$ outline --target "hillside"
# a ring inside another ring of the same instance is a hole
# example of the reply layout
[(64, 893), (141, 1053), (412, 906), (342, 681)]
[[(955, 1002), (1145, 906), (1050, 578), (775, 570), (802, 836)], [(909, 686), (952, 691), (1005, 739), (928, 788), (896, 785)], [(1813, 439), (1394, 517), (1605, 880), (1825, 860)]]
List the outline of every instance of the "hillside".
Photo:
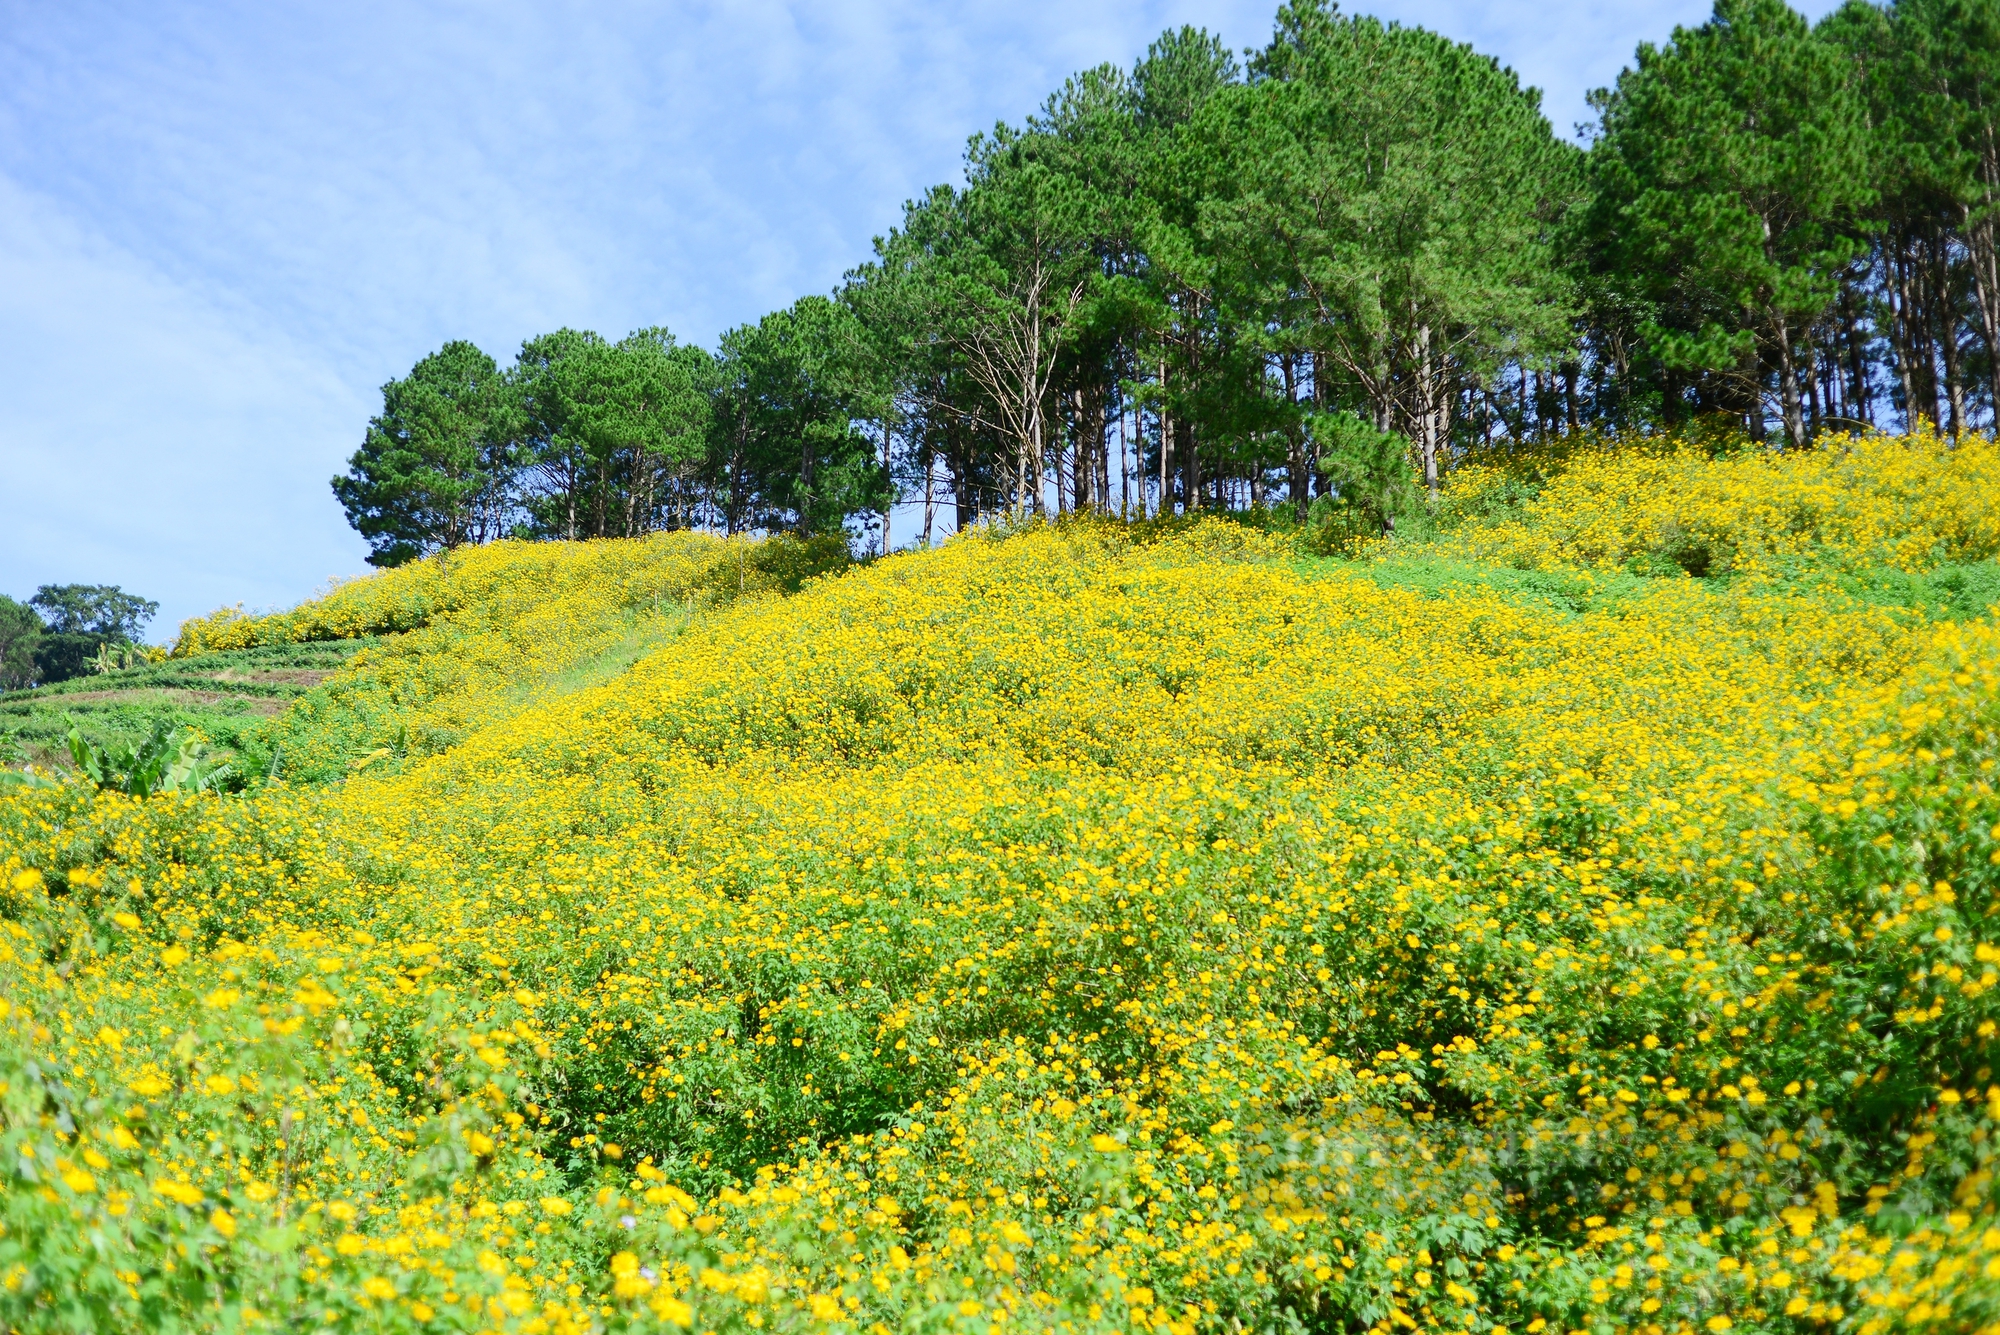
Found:
[(1219, 519), (1166, 535), (1091, 521), (975, 536), (803, 585), (761, 548), (685, 534), (579, 544), (502, 544), (385, 573), (281, 616), (190, 623), (174, 663), (370, 640), (265, 727), (279, 775), (240, 794), (126, 798), (74, 783), (0, 796), (8, 944), (0, 949), (1, 1325), (37, 1329), (1387, 1331), (1987, 1330), (2000, 1328), (2000, 1235), (1994, 1184), (2000, 638), (1984, 605), (2000, 550), (2000, 452), (1921, 439), (1722, 458), (1664, 448), (1547, 459), (1457, 479), (1435, 538), (1333, 558)]

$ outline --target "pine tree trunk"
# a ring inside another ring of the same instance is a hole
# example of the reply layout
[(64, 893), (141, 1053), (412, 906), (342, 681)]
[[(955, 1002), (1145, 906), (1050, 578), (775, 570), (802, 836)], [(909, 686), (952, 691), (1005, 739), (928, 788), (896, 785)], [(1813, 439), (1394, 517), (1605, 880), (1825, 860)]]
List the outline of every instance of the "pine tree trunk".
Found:
[(1940, 345), (1944, 369), (1945, 393), (1949, 416), (1949, 434), (1955, 443), (1964, 431), (1965, 407), (1965, 392), (1961, 371), (1961, 352), (1955, 318), (1948, 307), (1942, 304), (1945, 323), (1941, 331)]
[(1095, 464), (1093, 483), (1093, 506), (1101, 512), (1109, 512), (1109, 496), (1110, 466), (1108, 432), (1108, 412), (1110, 404), (1110, 394), (1107, 386), (1099, 383), (1093, 395), (1091, 416), (1093, 449), (1092, 454)]
[(1845, 396), (1849, 409), (1849, 416), (1871, 425), (1874, 423), (1871, 391), (1868, 381), (1864, 344), (1860, 333), (1858, 307), (1850, 293), (1845, 304), (1844, 319), (1849, 365), (1849, 382)]
[(579, 475), (572, 461), (566, 480), (567, 521), (566, 532), (569, 541), (577, 541), (577, 522)]
[(935, 489), (934, 482), (936, 458), (931, 446), (928, 431), (925, 431), (923, 454), (925, 465), (923, 506), (924, 514), (922, 537), (922, 546), (926, 551), (932, 547), (935, 506)]
[(1923, 416), (1929, 420), (1934, 430), (1940, 429), (1944, 419), (1941, 409), (1934, 340), (1932, 336), (1934, 296), (1930, 281), (1932, 270), (1927, 242), (1919, 242), (1913, 252), (1910, 278), (1909, 333), (1912, 349), (1912, 374)]
[(1982, 216), (1976, 224), (1971, 222), (1972, 207), (1967, 206), (1965, 234), (1981, 326), (1988, 352), (1989, 389), (1996, 437), (2000, 437), (2000, 221), (1994, 213), (2000, 191), (2000, 136), (1994, 112), (1983, 97), (1978, 100), (1979, 178), (1983, 200)]
[[(1191, 422), (1182, 420), (1177, 433), (1182, 446), (1181, 450), (1184, 472), (1182, 483), (1185, 512), (1192, 513), (1202, 508), (1200, 447), (1198, 434)], [(1191, 356), (1189, 369), (1191, 382), (1198, 387), (1201, 383), (1199, 366)]]
[(1891, 240), (1888, 258), (1889, 281), (1885, 286), (1885, 293), (1889, 300), (1891, 315), (1890, 325), (1892, 350), (1896, 359), (1899, 384), (1902, 391), (1905, 430), (1913, 430), (1919, 415), (1917, 410), (1916, 389), (1912, 372), (1913, 352), (1909, 336), (1908, 291), (1904, 276), (1906, 266), (1900, 236)]
[(953, 495), (955, 515), (955, 531), (961, 533), (970, 529), (977, 521), (977, 499), (972, 490), (970, 461), (963, 437), (963, 424), (954, 413), (947, 421), (947, 464)]
[[(1319, 443), (1316, 436), (1306, 442), (1307, 488), (1309, 499), (1323, 494), (1324, 485), (1319, 473)], [(1324, 371), (1325, 361), (1322, 353), (1316, 351), (1311, 354), (1312, 398), (1316, 411), (1325, 412), (1327, 398)]]
[(1199, 450), (1196, 434), (1191, 424), (1183, 421), (1177, 434), (1181, 445), (1180, 456), (1183, 468), (1182, 485), (1183, 506), (1184, 512), (1191, 514), (1201, 508)]
[(1797, 361), (1788, 321), (1781, 314), (1774, 319), (1778, 355), (1783, 422), (1787, 447), (1798, 448), (1804, 444), (1804, 428)]
[(1821, 430), (1824, 416), (1821, 389), (1821, 366), (1816, 342), (1809, 333), (1803, 349), (1804, 359), (1803, 377), (1808, 393), (1808, 437), (1816, 437)]
[(1070, 474), (1071, 487), (1070, 508), (1072, 512), (1081, 513), (1089, 508), (1089, 497), (1095, 467), (1088, 438), (1086, 396), (1080, 387), (1072, 392), (1072, 408), (1074, 419)]
[[(891, 543), (891, 520), (893, 507), (895, 503), (895, 494), (892, 488), (890, 502), (881, 513), (882, 530), (881, 553), (885, 556), (889, 554)], [(883, 422), (882, 455), (886, 475), (890, 472), (892, 460), (892, 437), (890, 424), (886, 416)]]
[(1120, 517), (1129, 521), (1131, 514), (1131, 483), (1132, 477), (1128, 455), (1128, 439), (1125, 427), (1127, 413), (1121, 400), (1118, 422), (1119, 438), (1119, 471), (1121, 494)]
[(1418, 435), (1423, 481), (1430, 499), (1435, 503), (1439, 490), (1438, 462), (1440, 421), (1446, 409), (1441, 399), (1431, 344), (1431, 332), (1428, 325), (1420, 325), (1417, 337), (1418, 367), (1417, 401)]
[[(1304, 434), (1296, 420), (1287, 423), (1288, 498), (1294, 511), (1295, 522), (1303, 524), (1307, 517), (1307, 481)], [(1297, 399), (1296, 370), (1296, 355), (1288, 353), (1282, 357), (1282, 367), (1288, 411), (1295, 411)]]
[[(1989, 214), (1976, 224), (1969, 224), (1965, 230), (1975, 301), (1981, 324), (1981, 331), (1988, 350), (1989, 391), (1996, 416), (1996, 425), (2000, 425), (2000, 245), (1996, 236), (1996, 219)], [(1971, 211), (1968, 206), (1966, 214), (1969, 220)]]
[(1734, 395), (1742, 405), (1750, 439), (1762, 445), (1767, 437), (1765, 406), (1762, 398), (1765, 368), (1760, 350), (1753, 348), (1744, 353)]
[(635, 449), (633, 464), (633, 475), (626, 489), (623, 520), (623, 536), (628, 538), (634, 536), (634, 510), (643, 475), (640, 464), (644, 457), (644, 451)]
[(1060, 516), (1069, 512), (1076, 454), (1079, 447), (1075, 431), (1072, 426), (1070, 447), (1066, 450), (1058, 440), (1053, 459), (1055, 476), (1054, 481), (1057, 515)]

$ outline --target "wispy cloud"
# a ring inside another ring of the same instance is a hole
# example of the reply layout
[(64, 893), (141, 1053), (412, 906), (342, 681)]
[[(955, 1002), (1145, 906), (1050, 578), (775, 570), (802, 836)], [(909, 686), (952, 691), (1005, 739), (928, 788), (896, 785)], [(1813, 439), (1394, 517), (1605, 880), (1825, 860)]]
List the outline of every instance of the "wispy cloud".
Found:
[[(1272, 0), (971, 0), (967, 3), (425, 3), (275, 6), (246, 3), (15, 3), (0, 3), (0, 543), (0, 592), (65, 578), (114, 581), (163, 600), (162, 626), (225, 601), (289, 602), (362, 558), (325, 486), (360, 436), (377, 386), (449, 337), (470, 337), (504, 359), (524, 337), (566, 324), (614, 333), (660, 322), (699, 342), (809, 291), (827, 291), (925, 185), (954, 177), (967, 134), (1029, 111), (1070, 72), (1107, 60), (1127, 65), (1164, 26), (1199, 23), (1241, 48), (1268, 38)], [(1585, 90), (1610, 81), (1638, 43), (1705, 16), (1702, 4), (1399, 0), (1373, 10), (1474, 42), (1541, 87), (1559, 130), (1583, 118)]]
[(335, 374), (317, 350), (292, 343), (254, 307), (180, 285), (114, 244), (80, 230), (51, 202), (0, 179), (0, 364), (6, 365), (5, 418), (0, 437), (0, 588), (22, 598), (41, 583), (112, 582), (162, 600), (176, 618), (225, 602), (291, 602), (328, 575), (356, 567), (352, 537), (325, 498), (330, 465), (368, 410), (369, 398)]

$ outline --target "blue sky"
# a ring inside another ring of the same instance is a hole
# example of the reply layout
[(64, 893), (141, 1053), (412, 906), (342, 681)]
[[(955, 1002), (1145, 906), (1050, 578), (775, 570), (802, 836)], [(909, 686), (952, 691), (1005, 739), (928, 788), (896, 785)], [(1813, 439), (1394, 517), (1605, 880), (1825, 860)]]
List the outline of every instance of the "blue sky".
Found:
[[(803, 293), (829, 290), (921, 188), (955, 176), (966, 135), (999, 119), (1019, 119), (1071, 72), (1106, 60), (1128, 65), (1163, 27), (1197, 23), (1239, 48), (1266, 40), (1276, 0), (915, 0), (707, 3), (350, 3), (342, 5), (0, 0), (0, 591), (24, 598), (43, 582), (114, 582), (163, 604), (153, 638), (218, 605), (289, 606), (332, 577), (367, 569), (327, 485), (359, 440), (382, 383), (449, 338), (470, 337), (504, 362), (525, 337), (566, 325), (616, 334), (659, 323), (700, 344)], [(1388, 1), (1347, 7), (1433, 28), (1496, 55), (1541, 89), (1559, 132), (1586, 118), (1584, 93), (1613, 79), (1637, 45), (1707, 16), (1702, 0)]]

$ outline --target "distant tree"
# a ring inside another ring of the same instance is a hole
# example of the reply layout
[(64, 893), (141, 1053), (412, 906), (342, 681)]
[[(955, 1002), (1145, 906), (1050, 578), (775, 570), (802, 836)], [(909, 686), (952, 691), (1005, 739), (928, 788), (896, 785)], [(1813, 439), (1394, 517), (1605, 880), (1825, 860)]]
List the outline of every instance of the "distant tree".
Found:
[(526, 339), (508, 376), (518, 413), (517, 426), (523, 481), (523, 500), (532, 532), (539, 536), (571, 540), (588, 535), (593, 472), (586, 443), (571, 424), (578, 383), (589, 379), (588, 364), (601, 360), (607, 342), (595, 332), (564, 329)]
[(145, 625), (158, 611), (158, 603), (129, 594), (116, 586), (75, 585), (41, 586), (29, 601), (47, 625), (34, 651), (37, 679), (46, 684), (82, 675), (104, 645), (137, 643)]
[[(1871, 276), (1877, 285), (1877, 325), (1907, 419), (1928, 418), (1955, 437), (1968, 430), (1971, 401), (1983, 390), (1989, 404), (2000, 403), (2000, 359), (1989, 354), (2000, 341), (2000, 0), (1901, 0), (1887, 8), (1852, 0), (1820, 23), (1816, 33), (1854, 60), (1873, 144), (1874, 184), (1879, 195), (1863, 229), (1872, 253), (1848, 272), (1847, 309), (1864, 308), (1855, 280)], [(1982, 377), (1975, 356), (1981, 343), (1988, 351)]]
[(968, 188), (957, 196), (951, 216), (956, 243), (933, 248), (938, 263), (933, 282), (941, 331), (960, 349), (966, 369), (990, 407), (989, 426), (1013, 444), (1015, 508), (1041, 510), (1044, 500), (1042, 486), (1053, 443), (1048, 408), (1056, 370), (1066, 344), (1077, 333), (1078, 316), (1099, 266), (1091, 245), (1092, 194), (1048, 152), (1046, 137), (1001, 126), (973, 141), (968, 153)]
[(593, 373), (579, 385), (571, 406), (571, 427), (579, 436), (602, 482), (595, 500), (592, 531), (599, 535), (633, 536), (658, 529), (691, 527), (699, 500), (697, 484), (704, 459), (712, 409), (710, 396), (716, 375), (713, 358), (699, 348), (680, 346), (664, 327), (638, 330), (585, 363)]
[(1315, 507), (1329, 527), (1339, 528), (1343, 536), (1370, 536), (1393, 533), (1397, 516), (1417, 510), (1421, 493), (1411, 461), (1411, 442), (1396, 433), (1376, 430), (1371, 422), (1345, 411), (1315, 415), (1310, 424), (1323, 449), (1321, 469), (1333, 485), (1332, 494), (1321, 497)]
[[(1941, 175), (1950, 192), (1965, 253), (1965, 265), (1979, 333), (1985, 344), (1989, 408), (2000, 410), (2000, 0), (1903, 0), (1894, 7), (1906, 65), (1924, 79), (1925, 102), (1932, 108), (1936, 150), (1948, 167)], [(1955, 366), (1950, 347), (1959, 339), (1947, 315), (1940, 333), (1948, 372), (1956, 386), (1972, 378)], [(1964, 408), (1954, 401), (1953, 431), (1959, 430)]]
[(506, 384), (493, 359), (469, 342), (455, 341), (419, 361), (406, 378), (383, 385), (383, 411), (371, 420), (361, 448), (350, 458), (348, 474), (331, 482), (351, 524), (371, 545), (370, 564), (384, 567), (399, 565), (431, 551), (491, 540), (504, 532), (510, 520), (513, 473)]
[[(954, 230), (947, 221), (933, 218), (933, 211), (953, 211), (956, 193), (942, 187), (905, 209), (905, 227), (875, 240), (877, 259), (848, 273), (841, 303), (854, 314), (885, 394), (901, 426), (906, 447), (904, 477), (926, 497), (926, 540), (939, 469), (954, 501), (958, 529), (969, 528), (981, 511), (996, 507), (1002, 489), (1000, 461), (1007, 452), (987, 423), (991, 416), (958, 342), (947, 337), (936, 314), (940, 298), (935, 286), (938, 245), (952, 245)], [(717, 440), (720, 457), (727, 462), (741, 456), (733, 438)], [(732, 415), (730, 432), (739, 431), (748, 419)]]
[[(1138, 257), (1118, 259), (1114, 280), (1098, 286), (1114, 309), (1130, 296), (1130, 370), (1152, 369), (1151, 385), (1135, 386), (1135, 401), (1150, 404), (1157, 415), (1160, 504), (1168, 509), (1176, 486), (1184, 510), (1203, 506), (1204, 486), (1218, 487), (1231, 458), (1263, 442), (1259, 334), (1272, 323), (1270, 310), (1247, 292), (1241, 254), (1203, 243), (1203, 215), (1220, 199), (1212, 187), (1228, 170), (1194, 130), (1195, 121), (1240, 88), (1243, 72), (1219, 36), (1186, 26), (1163, 32), (1130, 73), (1137, 169), (1134, 192), (1117, 203), (1110, 255), (1119, 255), (1119, 238), (1128, 232)], [(1117, 135), (1098, 134), (1092, 138), (1110, 150), (1098, 160), (1119, 161)]]
[[(1208, 104), (1193, 128), (1212, 165), (1199, 180), (1216, 197), (1201, 208), (1206, 244), (1221, 261), (1265, 276), (1264, 289), (1282, 317), (1281, 340), (1299, 351), (1323, 354), (1341, 397), (1372, 417), (1375, 431), (1405, 433), (1414, 444), (1425, 484), (1434, 492), (1463, 395), (1510, 359), (1539, 360), (1566, 345), (1573, 294), (1554, 249), (1554, 221), (1578, 189), (1573, 150), (1554, 137), (1534, 92), (1489, 57), (1424, 30), (1339, 15), (1327, 0), (1301, 0), (1280, 10), (1276, 37), (1253, 65), (1254, 82)], [(1324, 400), (1336, 397), (1330, 384), (1316, 387)]]
[(0, 690), (18, 690), (37, 684), (36, 654), (44, 633), (44, 623), (33, 607), (0, 594)]
[(96, 636), (111, 642), (137, 642), (145, 624), (157, 614), (159, 603), (127, 593), (117, 586), (75, 585), (41, 586), (28, 602), (39, 611), (50, 632), (58, 634), (79, 634)]

